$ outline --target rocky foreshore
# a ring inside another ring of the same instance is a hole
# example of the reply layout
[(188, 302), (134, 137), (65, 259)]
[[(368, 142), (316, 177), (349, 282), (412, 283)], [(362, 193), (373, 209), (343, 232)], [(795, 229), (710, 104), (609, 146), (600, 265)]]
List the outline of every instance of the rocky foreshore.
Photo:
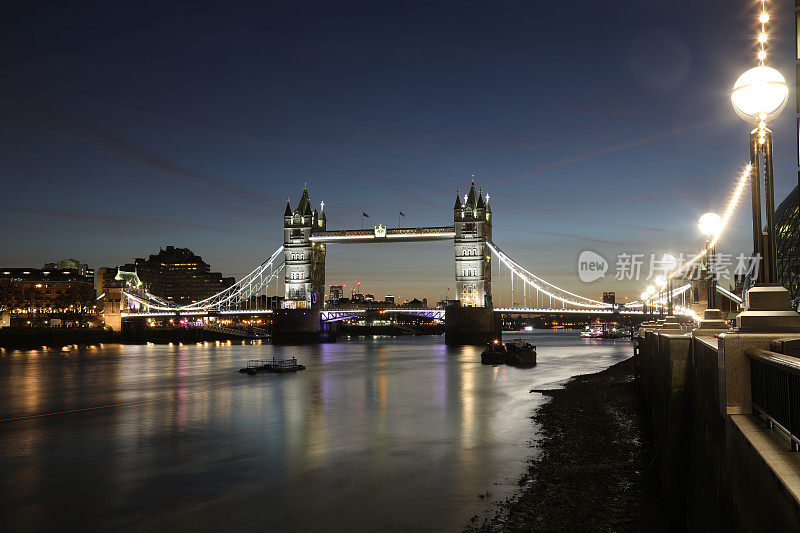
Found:
[(634, 532), (673, 531), (661, 501), (653, 440), (640, 389), (634, 378), (635, 361), (632, 357), (598, 373), (574, 378), (562, 389), (534, 391), (552, 398), (532, 417), (540, 431), (536, 443), (541, 455), (530, 465), (527, 475), (520, 480), (521, 492), (502, 503), (497, 515), (482, 524), (476, 524), (467, 531), (489, 532), (524, 531), (597, 531)]

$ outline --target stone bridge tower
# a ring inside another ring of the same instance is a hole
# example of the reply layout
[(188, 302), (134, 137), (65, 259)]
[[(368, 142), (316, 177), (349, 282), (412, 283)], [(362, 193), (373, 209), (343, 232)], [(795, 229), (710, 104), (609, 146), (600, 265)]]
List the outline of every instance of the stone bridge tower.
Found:
[(299, 204), (293, 212), (288, 199), (284, 215), (285, 292), (285, 300), (284, 304), (285, 308), (308, 309), (321, 308), (324, 300), (325, 280), (325, 244), (315, 243), (310, 239), (315, 231), (324, 231), (326, 227), (326, 218), (323, 204), (322, 213), (312, 208), (308, 190), (304, 187)]
[(488, 202), (488, 194), (484, 200), (482, 189), (476, 193), (474, 180), (463, 204), (458, 192), (454, 208), (455, 248), (455, 275), (457, 295), (462, 307), (492, 307), (491, 282), (491, 253), (485, 242), (492, 240), (492, 214)]

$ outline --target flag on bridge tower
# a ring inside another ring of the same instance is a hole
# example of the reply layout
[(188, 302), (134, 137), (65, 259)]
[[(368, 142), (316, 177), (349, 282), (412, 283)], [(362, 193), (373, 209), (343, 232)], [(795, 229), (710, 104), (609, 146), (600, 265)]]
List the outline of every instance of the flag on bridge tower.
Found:
[(398, 222), (398, 227), (401, 227), (400, 218), (400, 217), (404, 217), (407, 215), (401, 211), (399, 211)]
[(364, 227), (364, 218), (369, 218), (369, 216), (366, 212), (362, 211), (362, 221), (361, 228), (363, 231)]
[(370, 218), (368, 217), (370, 216), (366, 213), (362, 211), (362, 217)]

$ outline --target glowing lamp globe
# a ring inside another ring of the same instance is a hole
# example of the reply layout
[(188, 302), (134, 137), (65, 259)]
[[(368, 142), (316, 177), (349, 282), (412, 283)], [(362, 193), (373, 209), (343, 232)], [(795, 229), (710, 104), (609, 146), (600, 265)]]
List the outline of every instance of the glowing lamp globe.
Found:
[(698, 227), (701, 234), (709, 237), (717, 235), (722, 228), (722, 219), (717, 213), (710, 212), (701, 216), (698, 223)]
[(747, 71), (739, 77), (733, 88), (731, 99), (734, 109), (741, 118), (747, 122), (757, 125), (761, 120), (770, 121), (778, 116), (785, 106), (788, 100), (788, 86), (782, 74), (772, 67), (758, 66)]
[(656, 291), (655, 287), (653, 285), (649, 285), (646, 289), (646, 292), (650, 295), (654, 294)]
[(646, 292), (642, 292), (640, 296), (641, 300), (647, 300), (649, 296), (649, 294), (645, 291)]

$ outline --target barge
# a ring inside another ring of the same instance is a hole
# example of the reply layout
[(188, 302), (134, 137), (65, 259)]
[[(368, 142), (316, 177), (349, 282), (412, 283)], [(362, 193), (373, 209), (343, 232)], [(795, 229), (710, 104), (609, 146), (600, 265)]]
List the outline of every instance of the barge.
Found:
[(274, 373), (280, 373), (293, 372), (306, 369), (304, 365), (298, 363), (296, 358), (286, 359), (278, 359), (274, 357), (272, 359), (260, 360), (249, 360), (246, 367), (240, 369), (239, 372), (254, 375), (261, 372)]

